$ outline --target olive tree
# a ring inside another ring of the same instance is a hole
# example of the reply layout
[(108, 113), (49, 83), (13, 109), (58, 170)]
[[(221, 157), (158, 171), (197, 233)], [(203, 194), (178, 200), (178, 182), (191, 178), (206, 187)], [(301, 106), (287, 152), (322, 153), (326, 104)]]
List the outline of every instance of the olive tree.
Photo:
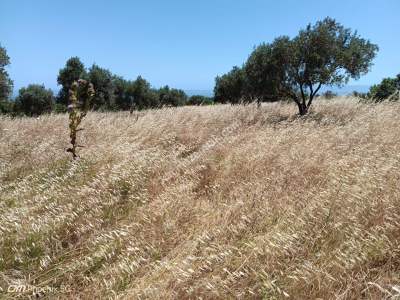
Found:
[(230, 72), (221, 76), (217, 76), (215, 80), (216, 83), (214, 88), (215, 102), (224, 103), (229, 103), (233, 104), (240, 103), (243, 99), (245, 87), (245, 78), (243, 69), (239, 67), (234, 66)]
[(300, 31), (298, 35), (292, 39), (285, 37), (279, 37), (269, 44), (262, 44), (253, 51), (245, 65), (245, 72), (248, 79), (249, 89), (258, 97), (274, 99), (290, 98), (297, 104), (300, 115), (306, 115), (322, 85), (333, 86), (340, 86), (347, 83), (349, 79), (357, 79), (368, 72), (378, 49), (377, 45), (373, 44), (369, 41), (360, 37), (358, 33), (344, 27), (333, 19), (326, 18), (313, 25), (309, 25)]

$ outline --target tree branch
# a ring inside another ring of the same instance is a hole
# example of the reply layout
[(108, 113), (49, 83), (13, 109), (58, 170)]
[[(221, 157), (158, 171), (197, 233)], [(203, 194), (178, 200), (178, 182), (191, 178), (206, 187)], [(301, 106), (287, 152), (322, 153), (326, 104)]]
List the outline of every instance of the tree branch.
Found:
[(302, 105), (297, 96), (295, 93), (288, 93), (288, 95), (298, 106), (300, 113), (302, 110)]
[(303, 85), (302, 83), (298, 84), (300, 85), (300, 89), (302, 98), (302, 102), (304, 106), (306, 102), (304, 91), (303, 89)]
[(310, 93), (311, 91), (309, 100), (307, 104), (307, 108), (309, 108), (311, 105), (314, 98), (314, 97), (320, 89), (322, 85), (320, 82), (316, 90), (314, 91), (311, 83), (309, 83)]
[(319, 83), (318, 87), (317, 88), (314, 92), (313, 98), (315, 96), (320, 89), (322, 85), (322, 83)]

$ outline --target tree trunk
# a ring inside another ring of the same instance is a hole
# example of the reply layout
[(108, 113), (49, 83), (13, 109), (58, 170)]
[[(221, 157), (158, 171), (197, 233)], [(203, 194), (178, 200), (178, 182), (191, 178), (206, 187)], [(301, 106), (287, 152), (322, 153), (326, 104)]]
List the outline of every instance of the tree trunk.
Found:
[(310, 107), (306, 105), (306, 102), (304, 98), (303, 99), (299, 99), (295, 94), (292, 94), (291, 97), (297, 105), (299, 110), (299, 115), (302, 116), (306, 115), (308, 113), (308, 109)]
[(298, 105), (299, 109), (299, 115), (302, 116), (306, 115), (308, 112), (308, 108), (306, 104), (305, 103), (301, 103)]

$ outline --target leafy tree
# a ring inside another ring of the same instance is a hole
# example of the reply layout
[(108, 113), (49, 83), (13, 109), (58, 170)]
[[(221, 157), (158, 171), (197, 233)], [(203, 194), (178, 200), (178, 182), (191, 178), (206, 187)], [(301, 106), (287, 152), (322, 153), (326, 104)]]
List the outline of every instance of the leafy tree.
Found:
[(113, 80), (114, 88), (114, 92), (115, 104), (118, 109), (123, 110), (129, 110), (132, 105), (133, 99), (132, 91), (132, 87), (133, 83), (119, 76), (114, 76)]
[(0, 105), (4, 108), (9, 105), (7, 103), (3, 103), (1, 102), (6, 102), (8, 100), (11, 93), (12, 92), (13, 84), (5, 68), (7, 66), (10, 64), (10, 60), (5, 48), (0, 46)]
[(68, 104), (69, 95), (69, 91), (73, 83), (74, 82), (80, 79), (86, 78), (87, 76), (86, 70), (84, 65), (78, 57), (72, 57), (66, 61), (66, 66), (60, 70), (57, 79), (58, 84), (62, 86), (61, 90), (59, 92), (57, 99), (57, 103), (58, 103), (66, 107)]
[(128, 94), (132, 95), (133, 99), (131, 110), (137, 109), (139, 110), (158, 107), (159, 105), (159, 101), (157, 93), (153, 90), (152, 90), (149, 82), (140, 76), (139, 75), (133, 83)]
[(266, 101), (270, 102), (279, 100), (282, 97), (288, 96), (283, 93), (289, 88), (291, 82), (287, 76), (287, 71), (285, 68), (288, 64), (290, 60), (292, 44), (289, 37), (283, 36), (276, 39), (273, 43), (269, 44), (264, 43), (260, 45), (252, 52), (244, 66), (244, 70), (248, 85), (246, 93), (252, 98), (256, 99), (258, 102), (262, 102)]
[[(314, 97), (322, 85), (335, 86), (339, 86), (347, 83), (350, 78), (357, 79), (362, 75), (368, 72), (378, 49), (377, 46), (362, 38), (355, 31), (354, 33), (349, 29), (344, 27), (333, 19), (327, 18), (322, 21), (318, 22), (314, 26), (308, 25), (305, 30), (301, 30), (299, 34), (293, 41), (293, 49), (294, 53), (293, 58), (288, 66), (289, 75), (289, 79), (297, 85), (300, 89), (301, 99), (295, 96), (294, 92), (296, 89), (292, 87), (293, 94), (292, 98), (298, 106), (301, 115), (306, 114), (312, 103)], [(309, 97), (304, 95), (307, 88)]]
[(161, 106), (180, 106), (184, 105), (187, 101), (187, 96), (183, 90), (175, 89), (171, 88), (170, 89), (168, 85), (164, 87), (163, 87), (158, 90), (159, 100)]
[(190, 97), (187, 103), (189, 105), (211, 105), (214, 103), (213, 98), (208, 97), (200, 95), (194, 95)]
[(42, 114), (51, 112), (54, 104), (54, 97), (53, 93), (50, 89), (46, 89), (43, 85), (31, 84), (26, 87), (20, 89), (19, 94), (15, 101), (15, 113), (23, 113), (29, 116), (37, 116)]
[(94, 85), (95, 94), (92, 100), (92, 106), (95, 110), (102, 109), (100, 110), (116, 109), (115, 98), (115, 94), (114, 77), (110, 71), (106, 69), (100, 67), (95, 64), (93, 64), (88, 73), (88, 77), (89, 81)]
[(370, 88), (369, 94), (372, 99), (377, 102), (383, 101), (391, 96), (395, 93), (399, 91), (400, 91), (400, 74), (398, 74), (396, 78), (384, 78), (381, 82), (380, 84), (374, 85)]
[(145, 101), (145, 105), (144, 107), (145, 109), (158, 108), (161, 106), (158, 93), (157, 94), (157, 90), (153, 89), (150, 89), (145, 95), (144, 99)]
[(269, 44), (262, 44), (253, 51), (245, 65), (246, 76), (249, 83), (249, 89), (257, 98), (270, 99), (290, 98), (298, 105), (300, 115), (307, 114), (315, 96), (323, 85), (332, 86), (340, 86), (348, 82), (349, 78), (357, 79), (362, 75), (367, 73), (378, 50), (377, 46), (362, 38), (358, 34), (344, 27), (333, 19), (327, 17), (322, 21), (317, 22), (314, 26), (308, 25), (306, 29), (301, 30), (295, 38), (279, 37)]
[(243, 69), (236, 66), (234, 66), (230, 72), (221, 76), (217, 76), (215, 80), (214, 96), (215, 102), (224, 103), (231, 103), (233, 104), (240, 103), (243, 99), (245, 88), (246, 81), (245, 74)]

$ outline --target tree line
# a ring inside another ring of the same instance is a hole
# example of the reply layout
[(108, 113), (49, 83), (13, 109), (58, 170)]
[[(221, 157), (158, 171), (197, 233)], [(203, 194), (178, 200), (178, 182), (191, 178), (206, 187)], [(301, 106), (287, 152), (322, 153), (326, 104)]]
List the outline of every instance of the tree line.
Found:
[(17, 96), (14, 101), (10, 100), (12, 89), (12, 82), (4, 67), (10, 64), (10, 60), (4, 48), (0, 46), (0, 113), (9, 113), (15, 115), (20, 115), (37, 116), (44, 113), (57, 112), (66, 112), (69, 102), (69, 91), (74, 82), (81, 79), (90, 82), (94, 88), (94, 95), (91, 101), (91, 105), (90, 109), (96, 111), (139, 110), (169, 106), (196, 105), (204, 105), (213, 104), (212, 98), (196, 95), (189, 97), (183, 90), (172, 88), (167, 85), (158, 89), (152, 87), (148, 81), (139, 75), (135, 80), (127, 80), (120, 76), (114, 74), (110, 71), (95, 64), (87, 69), (78, 57), (72, 57), (68, 59), (64, 68), (60, 69), (57, 79), (57, 83), (62, 87), (56, 96), (51, 89), (46, 89), (44, 85), (38, 84), (31, 84), (20, 89)]
[[(306, 115), (322, 86), (342, 86), (352, 79), (358, 79), (369, 71), (378, 50), (378, 46), (363, 38), (355, 31), (345, 27), (332, 18), (328, 17), (300, 30), (295, 37), (281, 36), (269, 43), (263, 43), (255, 48), (241, 67), (235, 66), (226, 74), (215, 77), (214, 98), (199, 96), (188, 97), (184, 91), (167, 86), (156, 89), (152, 87), (149, 82), (140, 76), (133, 80), (127, 80), (95, 64), (87, 69), (77, 56), (70, 58), (59, 72), (57, 81), (61, 88), (57, 96), (50, 90), (41, 85), (33, 84), (19, 90), (19, 94), (14, 102), (8, 99), (12, 90), (12, 83), (5, 69), (10, 62), (5, 50), (0, 45), (0, 112), (22, 113), (28, 115), (37, 115), (44, 112), (65, 112), (68, 104), (68, 92), (73, 82), (80, 79), (86, 80), (93, 84), (95, 92), (90, 109), (102, 111), (111, 110), (139, 110), (166, 106), (199, 105), (218, 103), (229, 103), (233, 104), (257, 102), (270, 102), (282, 100), (291, 100), (297, 105), (300, 115)], [(367, 94), (354, 93), (355, 96), (377, 102), (386, 99), (399, 99), (399, 97), (390, 97), (400, 91), (400, 74), (395, 78), (384, 78), (380, 84), (372, 86)], [(332, 98), (335, 94), (331, 92), (325, 92), (325, 98)]]

